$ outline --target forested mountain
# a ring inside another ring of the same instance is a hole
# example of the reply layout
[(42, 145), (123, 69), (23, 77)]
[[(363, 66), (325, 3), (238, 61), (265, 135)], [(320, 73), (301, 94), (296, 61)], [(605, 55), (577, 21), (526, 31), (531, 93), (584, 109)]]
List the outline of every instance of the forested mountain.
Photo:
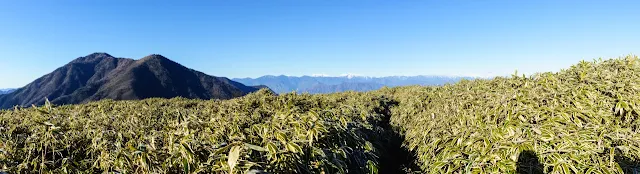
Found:
[(160, 55), (153, 54), (138, 60), (123, 58), (117, 58), (105, 53), (95, 53), (74, 60), (50, 73), (39, 78), (22, 88), (17, 89), (12, 93), (0, 96), (0, 108), (9, 108), (15, 106), (41, 105), (47, 99), (56, 104), (73, 104), (104, 99), (125, 100), (131, 100), (157, 97), (164, 98), (181, 97), (203, 99), (228, 99), (241, 96), (257, 90), (257, 87), (250, 87), (223, 77), (215, 77), (187, 68)]

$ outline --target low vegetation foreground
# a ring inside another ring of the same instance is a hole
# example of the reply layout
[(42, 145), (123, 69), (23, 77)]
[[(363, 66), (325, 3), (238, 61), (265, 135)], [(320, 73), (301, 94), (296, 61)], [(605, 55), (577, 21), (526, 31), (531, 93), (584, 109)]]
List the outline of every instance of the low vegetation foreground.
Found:
[(87, 104), (54, 106), (48, 103), (41, 107), (21, 108), (0, 111), (0, 170), (9, 173), (290, 173), (523, 173), (631, 173), (640, 171), (640, 62), (635, 55), (617, 59), (586, 61), (556, 73), (539, 73), (528, 77), (516, 74), (509, 78), (499, 77), (489, 80), (464, 80), (454, 84), (435, 87), (416, 86), (389, 88), (368, 92), (351, 92), (317, 95), (288, 93), (279, 96), (265, 89), (232, 100), (160, 99), (156, 98), (136, 101), (122, 101), (104, 100)]

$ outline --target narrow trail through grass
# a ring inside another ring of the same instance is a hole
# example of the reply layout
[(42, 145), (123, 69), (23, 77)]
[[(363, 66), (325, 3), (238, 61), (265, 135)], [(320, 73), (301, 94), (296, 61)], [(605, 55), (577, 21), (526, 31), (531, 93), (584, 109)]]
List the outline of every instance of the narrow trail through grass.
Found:
[(363, 93), (355, 92), (315, 95), (293, 93), (280, 95), (264, 90), (231, 100), (149, 99), (138, 101), (116, 101), (106, 100), (77, 105), (31, 107), (0, 111), (0, 171), (8, 173), (65, 173), (69, 171), (73, 173), (246, 173), (250, 171), (264, 171), (270, 173), (354, 173), (359, 174), (382, 173), (630, 173), (640, 171), (640, 60), (633, 55), (624, 58), (589, 62), (584, 61), (558, 73), (540, 73), (528, 77), (515, 74), (511, 77), (497, 77), (493, 79), (464, 80), (454, 84), (435, 87), (415, 86), (388, 88)]

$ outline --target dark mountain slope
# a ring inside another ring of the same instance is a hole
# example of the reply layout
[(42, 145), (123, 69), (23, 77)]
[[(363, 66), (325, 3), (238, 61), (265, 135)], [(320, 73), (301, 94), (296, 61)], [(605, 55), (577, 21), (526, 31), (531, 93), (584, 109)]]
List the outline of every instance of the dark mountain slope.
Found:
[(151, 55), (138, 60), (113, 57), (105, 53), (95, 53), (74, 60), (67, 64), (23, 87), (10, 94), (0, 96), (0, 108), (9, 108), (17, 105), (21, 106), (38, 105), (43, 104), (47, 97), (53, 104), (73, 104), (104, 99), (125, 100), (132, 100), (156, 97), (167, 98), (180, 97), (206, 99), (228, 99), (241, 96), (257, 90), (258, 88), (246, 86), (223, 77), (214, 77), (185, 67), (160, 55)]

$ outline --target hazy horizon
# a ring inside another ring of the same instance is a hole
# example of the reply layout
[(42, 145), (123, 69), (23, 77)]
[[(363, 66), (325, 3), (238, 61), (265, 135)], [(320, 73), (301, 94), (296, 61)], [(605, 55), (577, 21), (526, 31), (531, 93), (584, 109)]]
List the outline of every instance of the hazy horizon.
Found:
[(322, 74), (333, 76), (348, 74), (379, 77), (386, 76), (409, 76), (422, 75), (487, 77), (509, 75), (516, 71), (527, 74), (539, 72), (556, 72), (580, 61), (601, 58), (613, 58), (630, 54), (640, 54), (639, 35), (636, 30), (640, 25), (631, 21), (640, 21), (639, 1), (539, 1), (525, 2), (503, 1), (450, 1), (442, 2), (408, 1), (399, 2), (379, 1), (201, 1), (186, 2), (166, 1), (118, 1), (31, 1), (27, 2), (15, 1), (0, 2), (0, 39), (0, 88), (14, 88), (23, 86), (76, 58), (95, 52), (106, 52), (113, 56), (137, 59), (150, 54), (160, 54), (185, 66), (211, 75), (232, 78), (259, 77), (265, 75), (285, 75), (296, 76)]

